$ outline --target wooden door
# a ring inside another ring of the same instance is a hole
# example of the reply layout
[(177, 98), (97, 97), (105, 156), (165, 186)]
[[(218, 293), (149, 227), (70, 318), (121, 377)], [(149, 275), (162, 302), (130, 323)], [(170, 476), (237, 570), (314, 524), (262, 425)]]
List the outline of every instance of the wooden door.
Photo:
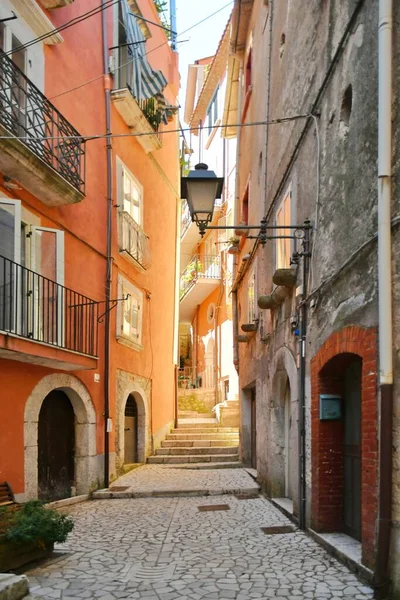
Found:
[(71, 496), (71, 488), (74, 483), (75, 428), (75, 420), (74, 411), (68, 396), (60, 390), (53, 390), (44, 400), (39, 414), (38, 433), (38, 477), (39, 499), (53, 501)]
[(252, 468), (257, 469), (257, 434), (256, 411), (256, 391), (254, 387), (251, 391), (251, 464)]
[(344, 463), (344, 529), (347, 534), (361, 541), (361, 380), (362, 360), (357, 360), (349, 365), (345, 372), (345, 385), (344, 402), (345, 418)]
[(124, 463), (129, 464), (138, 463), (137, 450), (137, 435), (138, 429), (137, 406), (134, 398), (131, 394), (128, 398), (125, 408), (124, 431), (124, 440), (125, 438), (124, 447), (125, 448), (124, 455)]

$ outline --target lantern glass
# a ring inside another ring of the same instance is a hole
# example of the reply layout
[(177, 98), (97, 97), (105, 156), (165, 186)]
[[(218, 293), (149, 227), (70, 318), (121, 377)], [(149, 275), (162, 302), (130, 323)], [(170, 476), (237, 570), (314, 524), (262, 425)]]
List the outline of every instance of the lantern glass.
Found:
[(197, 221), (211, 221), (218, 187), (218, 181), (212, 179), (198, 180), (192, 180), (188, 179), (187, 184), (187, 200), (192, 217)]

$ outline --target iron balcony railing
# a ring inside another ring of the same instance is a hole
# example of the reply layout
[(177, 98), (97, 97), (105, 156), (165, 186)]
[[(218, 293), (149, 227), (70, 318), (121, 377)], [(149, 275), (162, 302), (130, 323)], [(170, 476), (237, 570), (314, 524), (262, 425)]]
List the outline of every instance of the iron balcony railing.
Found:
[(0, 125), (14, 136), (24, 138), (19, 141), (30, 149), (34, 154), (52, 168), (79, 192), (84, 193), (85, 189), (85, 142), (77, 131), (31, 81), (26, 76), (4, 52), (0, 50)]
[(83, 295), (59, 284), (31, 270), (0, 255), (0, 331), (60, 348), (91, 356), (96, 357), (98, 349), (98, 303)]
[(187, 202), (185, 200), (182, 202), (181, 209), (181, 239), (183, 238), (190, 226), (193, 221), (192, 220)]
[(195, 369), (192, 367), (184, 367), (179, 369), (178, 376), (178, 387), (186, 389), (194, 388), (198, 387), (198, 383), (196, 380)]
[(187, 266), (180, 278), (180, 300), (184, 299), (183, 298), (196, 283), (200, 279), (220, 279), (221, 273), (219, 256), (205, 256), (195, 255)]
[(121, 211), (120, 216), (120, 252), (126, 252), (144, 269), (150, 268), (151, 260), (149, 245), (149, 239), (139, 225), (135, 221), (127, 211)]

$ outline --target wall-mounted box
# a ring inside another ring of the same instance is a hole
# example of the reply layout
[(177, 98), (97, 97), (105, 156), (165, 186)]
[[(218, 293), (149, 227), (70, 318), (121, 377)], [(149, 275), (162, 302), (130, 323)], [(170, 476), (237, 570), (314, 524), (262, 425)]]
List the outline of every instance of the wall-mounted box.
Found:
[(342, 418), (342, 396), (335, 394), (320, 394), (320, 420), (338, 420)]

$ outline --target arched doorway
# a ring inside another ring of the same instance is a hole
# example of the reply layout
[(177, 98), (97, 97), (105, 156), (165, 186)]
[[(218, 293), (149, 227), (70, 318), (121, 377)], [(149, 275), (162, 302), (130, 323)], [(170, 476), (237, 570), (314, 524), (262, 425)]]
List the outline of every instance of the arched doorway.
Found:
[(137, 405), (134, 397), (131, 393), (128, 397), (125, 407), (124, 432), (124, 460), (125, 464), (132, 464), (138, 462), (138, 414)]
[(40, 500), (52, 501), (70, 497), (75, 477), (75, 414), (71, 403), (66, 393), (60, 390), (54, 390), (45, 397), (40, 410), (38, 425), (38, 495)]

